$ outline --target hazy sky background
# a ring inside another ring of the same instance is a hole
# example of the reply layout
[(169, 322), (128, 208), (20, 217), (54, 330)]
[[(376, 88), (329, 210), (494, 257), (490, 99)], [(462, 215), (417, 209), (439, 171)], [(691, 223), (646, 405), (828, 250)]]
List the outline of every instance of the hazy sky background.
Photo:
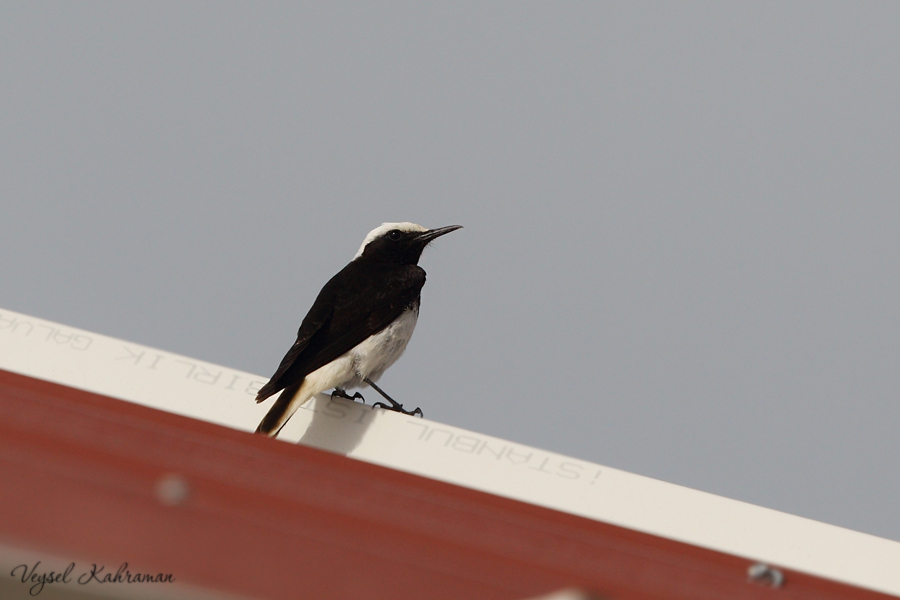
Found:
[(224, 3), (2, 3), (0, 21), (0, 307), (270, 376), (321, 286), (353, 256), (366, 233), (384, 220), (466, 226), (428, 248), (421, 263), (428, 272), (419, 324), (407, 353), (380, 381), (395, 398), (423, 408), (428, 418), (710, 492), (895, 539), (900, 534), (900, 3), (752, 2), (740, 3)]

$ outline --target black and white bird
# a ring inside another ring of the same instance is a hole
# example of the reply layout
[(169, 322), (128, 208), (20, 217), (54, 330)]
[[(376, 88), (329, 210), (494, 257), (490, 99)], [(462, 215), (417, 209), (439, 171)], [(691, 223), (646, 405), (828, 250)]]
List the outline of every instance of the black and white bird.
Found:
[[(421, 291), (426, 279), (426, 273), (417, 263), (425, 247), (436, 238), (461, 228), (458, 224), (431, 230), (412, 223), (385, 223), (368, 233), (354, 259), (323, 287), (301, 325), (295, 342), (268, 383), (259, 390), (256, 399), (258, 403), (282, 390), (280, 396), (258, 426), (256, 433), (275, 436), (299, 407), (320, 392), (334, 388), (334, 395), (350, 398), (345, 390), (370, 385), (390, 402), (390, 407), (380, 402), (374, 405), (409, 414), (422, 414), (420, 409), (408, 411), (373, 384), (403, 353), (412, 335), (418, 317)], [(351, 398), (362, 398), (358, 393)]]

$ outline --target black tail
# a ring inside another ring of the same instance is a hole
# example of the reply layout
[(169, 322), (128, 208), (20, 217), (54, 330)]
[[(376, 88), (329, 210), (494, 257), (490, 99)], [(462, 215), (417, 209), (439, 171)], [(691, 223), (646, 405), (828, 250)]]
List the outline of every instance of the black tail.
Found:
[(287, 421), (281, 422), (292, 401), (302, 385), (303, 379), (301, 381), (285, 388), (275, 402), (258, 426), (255, 433), (258, 433), (274, 437), (277, 434)]

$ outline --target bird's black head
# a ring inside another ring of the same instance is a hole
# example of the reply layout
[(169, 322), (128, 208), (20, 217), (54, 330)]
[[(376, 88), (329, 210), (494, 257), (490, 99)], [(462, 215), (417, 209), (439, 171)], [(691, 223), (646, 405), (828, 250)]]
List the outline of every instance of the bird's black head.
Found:
[(461, 226), (456, 225), (429, 230), (416, 224), (404, 222), (405, 223), (385, 223), (373, 230), (368, 234), (355, 258), (361, 257), (371, 260), (401, 264), (417, 264), (422, 252), (427, 244), (438, 237), (461, 228)]

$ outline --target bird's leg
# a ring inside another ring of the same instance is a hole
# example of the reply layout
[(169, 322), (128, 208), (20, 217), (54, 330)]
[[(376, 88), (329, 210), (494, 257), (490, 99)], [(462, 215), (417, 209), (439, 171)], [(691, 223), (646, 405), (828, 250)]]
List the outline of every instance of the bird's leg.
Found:
[(418, 407), (412, 411), (408, 411), (404, 409), (403, 405), (397, 402), (389, 396), (367, 377), (362, 380), (369, 385), (387, 400), (391, 403), (391, 407), (381, 402), (377, 402), (373, 404), (373, 408), (382, 408), (408, 415), (423, 417), (422, 409)]
[(351, 397), (344, 389), (335, 387), (331, 395), (332, 398), (337, 397), (347, 399), (354, 401), (359, 398), (365, 404), (365, 398), (360, 394), (362, 393), (357, 392)]

